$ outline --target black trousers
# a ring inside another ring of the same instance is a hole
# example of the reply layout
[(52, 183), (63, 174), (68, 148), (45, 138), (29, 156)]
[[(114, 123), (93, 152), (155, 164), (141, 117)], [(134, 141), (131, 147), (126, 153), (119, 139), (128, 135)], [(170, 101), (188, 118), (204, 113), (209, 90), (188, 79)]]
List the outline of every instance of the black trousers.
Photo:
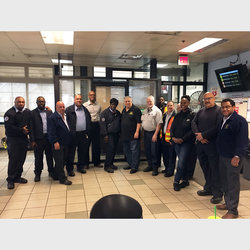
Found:
[(45, 134), (43, 139), (36, 140), (36, 147), (34, 148), (35, 164), (35, 169), (34, 171), (35, 175), (41, 175), (41, 173), (43, 169), (43, 157), (45, 151), (46, 160), (49, 174), (53, 172), (53, 156), (52, 149), (51, 145), (48, 140), (47, 135), (46, 136)]
[(210, 142), (207, 144), (203, 144), (199, 142), (197, 142), (197, 153), (200, 165), (202, 169), (204, 174), (205, 182), (204, 189), (212, 192), (213, 196), (217, 197), (221, 197), (222, 195), (221, 184), (219, 166), (219, 156), (216, 150), (216, 147), (215, 142)]
[[(95, 165), (99, 165), (100, 163), (100, 155), (101, 151), (100, 146), (100, 127), (99, 122), (91, 122), (91, 132), (89, 138), (89, 147), (92, 142), (92, 161), (94, 164)], [(89, 152), (88, 150), (87, 154), (88, 164), (89, 162)]]
[(7, 137), (7, 147), (9, 159), (8, 168), (7, 175), (8, 173), (7, 182), (13, 182), (21, 177), (23, 170), (23, 165), (25, 161), (27, 153), (28, 145), (28, 139), (26, 138), (12, 137)]
[(52, 149), (53, 155), (55, 162), (54, 177), (58, 177), (59, 181), (63, 181), (67, 179), (66, 174), (65, 176), (64, 165), (65, 165), (68, 154), (68, 146), (66, 145), (61, 145), (60, 143), (60, 148), (59, 150), (55, 150), (54, 147)]
[(172, 145), (164, 140), (164, 137), (163, 137), (161, 145), (163, 154), (163, 160), (165, 168), (166, 173), (173, 175), (174, 173), (176, 162), (176, 154), (174, 146), (174, 144), (172, 144)]
[(84, 166), (88, 165), (88, 162), (87, 153), (89, 149), (89, 141), (86, 132), (77, 132), (72, 135), (71, 140), (69, 147), (68, 158), (67, 157), (66, 168), (68, 172), (69, 172), (73, 171), (74, 167), (73, 165), (74, 163), (76, 149), (77, 147), (77, 155), (78, 159), (77, 164), (77, 169), (79, 170), (83, 168)]
[(109, 142), (105, 143), (106, 151), (106, 155), (105, 162), (104, 166), (105, 168), (110, 167), (113, 165), (114, 159), (116, 152), (119, 139), (119, 134), (108, 134), (108, 141)]
[(226, 205), (228, 209), (228, 212), (233, 214), (238, 215), (238, 208), (240, 192), (240, 175), (241, 165), (237, 167), (233, 167), (231, 164), (231, 158), (227, 158), (220, 156), (219, 159), (219, 165), (221, 177), (222, 185), (222, 189), (224, 194), (224, 198)]

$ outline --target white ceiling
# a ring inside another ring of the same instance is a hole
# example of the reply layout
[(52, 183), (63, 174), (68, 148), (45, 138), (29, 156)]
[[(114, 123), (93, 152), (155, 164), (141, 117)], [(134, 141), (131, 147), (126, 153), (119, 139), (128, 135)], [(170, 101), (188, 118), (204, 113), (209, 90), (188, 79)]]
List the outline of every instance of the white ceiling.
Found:
[[(167, 63), (176, 63), (179, 50), (205, 37), (213, 37), (226, 39), (228, 41), (201, 51), (189, 55), (190, 63), (201, 63), (208, 62), (250, 50), (250, 32), (162, 32), (103, 32), (105, 31), (97, 32), (74, 32), (74, 45), (60, 45), (44, 44), (40, 32), (22, 32), (0, 32), (0, 62), (13, 63), (51, 64), (51, 58), (57, 58), (60, 52), (64, 58), (73, 58), (73, 65), (92, 66), (129, 67), (141, 67), (151, 59), (156, 58), (158, 62)], [(142, 54), (143, 58), (139, 60), (130, 60), (118, 59), (123, 54)]]

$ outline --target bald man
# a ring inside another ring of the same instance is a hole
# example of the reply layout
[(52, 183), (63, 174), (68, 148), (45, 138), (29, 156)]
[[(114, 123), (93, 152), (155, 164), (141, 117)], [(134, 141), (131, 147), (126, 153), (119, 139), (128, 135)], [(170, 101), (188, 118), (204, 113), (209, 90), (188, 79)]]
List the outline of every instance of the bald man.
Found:
[(196, 136), (197, 155), (205, 178), (205, 182), (204, 189), (197, 192), (198, 195), (202, 196), (213, 195), (210, 201), (211, 203), (215, 204), (219, 203), (222, 199), (222, 195), (221, 184), (219, 173), (219, 158), (218, 154), (216, 150), (216, 139), (222, 119), (222, 114), (220, 110), (220, 107), (215, 104), (215, 98), (213, 94), (209, 92), (204, 94), (203, 100), (205, 107), (199, 110), (196, 115), (192, 122), (192, 129)]
[(54, 179), (58, 179), (61, 185), (62, 184), (66, 185), (70, 185), (73, 183), (72, 182), (68, 180), (65, 174), (64, 167), (67, 157), (69, 148), (70, 138), (70, 133), (68, 124), (66, 119), (65, 110), (65, 106), (63, 102), (59, 100), (56, 104), (56, 110), (48, 119), (48, 128), (47, 126), (48, 138), (49, 140), (52, 145), (53, 156), (55, 161), (55, 174)]
[[(96, 95), (94, 91), (89, 91), (88, 96), (89, 100), (83, 104), (88, 110), (91, 116), (91, 127), (89, 139), (89, 146), (92, 142), (92, 162), (94, 163), (94, 167), (102, 167), (104, 166), (100, 164), (100, 155), (101, 151), (100, 140), (100, 121), (101, 107), (96, 101)], [(88, 151), (87, 157), (89, 160), (89, 153)]]
[(15, 97), (14, 106), (7, 111), (4, 115), (5, 132), (7, 139), (7, 147), (9, 159), (8, 167), (7, 188), (11, 189), (15, 188), (14, 183), (20, 183), (24, 184), (28, 182), (26, 179), (21, 177), (23, 170), (23, 165), (25, 161), (28, 147), (28, 135), (30, 134), (31, 116), (31, 111), (25, 108), (25, 101), (23, 97), (19, 96)]

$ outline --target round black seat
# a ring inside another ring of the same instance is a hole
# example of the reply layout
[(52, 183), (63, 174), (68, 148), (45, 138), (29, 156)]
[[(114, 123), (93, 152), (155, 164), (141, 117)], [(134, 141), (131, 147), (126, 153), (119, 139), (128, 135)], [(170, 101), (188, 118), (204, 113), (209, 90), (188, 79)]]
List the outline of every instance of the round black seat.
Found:
[(93, 206), (90, 213), (90, 218), (93, 219), (97, 218), (116, 219), (142, 218), (142, 208), (138, 201), (128, 196), (120, 194), (112, 194), (103, 197), (96, 202)]

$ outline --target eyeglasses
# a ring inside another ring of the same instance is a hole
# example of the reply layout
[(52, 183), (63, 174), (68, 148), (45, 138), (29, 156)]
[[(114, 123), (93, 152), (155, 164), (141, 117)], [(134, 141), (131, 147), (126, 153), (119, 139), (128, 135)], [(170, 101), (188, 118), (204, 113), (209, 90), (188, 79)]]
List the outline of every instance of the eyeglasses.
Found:
[(215, 97), (209, 97), (207, 98), (203, 98), (203, 101), (209, 100)]
[(224, 106), (220, 108), (223, 110), (224, 109), (229, 109), (234, 106)]

